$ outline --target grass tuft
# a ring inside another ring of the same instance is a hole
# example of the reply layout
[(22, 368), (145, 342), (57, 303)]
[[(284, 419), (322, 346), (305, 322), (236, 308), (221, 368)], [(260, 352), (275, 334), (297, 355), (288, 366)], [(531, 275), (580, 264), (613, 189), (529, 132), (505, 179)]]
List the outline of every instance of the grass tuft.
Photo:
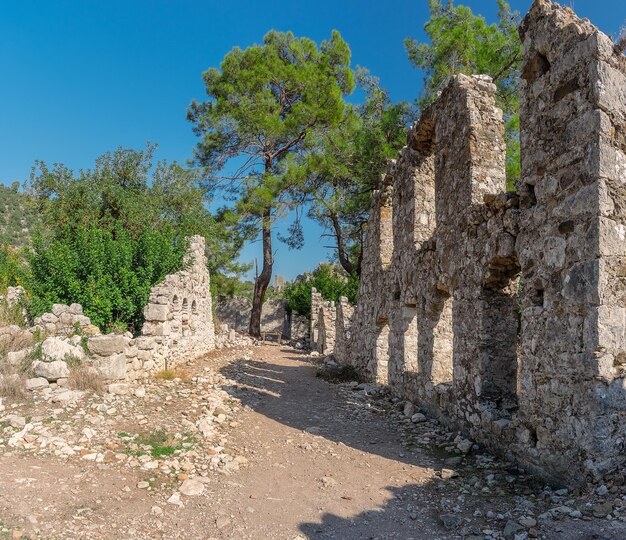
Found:
[(353, 366), (349, 365), (341, 365), (337, 366), (327, 365), (321, 365), (316, 372), (316, 376), (328, 382), (336, 384), (353, 381), (359, 381), (359, 375)]
[(185, 382), (189, 381), (190, 377), (188, 373), (183, 370), (176, 368), (170, 368), (161, 370), (155, 374), (155, 378), (163, 380), (171, 381), (175, 379), (179, 379)]
[(87, 366), (77, 363), (70, 366), (70, 373), (68, 381), (70, 388), (77, 390), (87, 391), (91, 391), (95, 393), (103, 393), (105, 389), (105, 384), (104, 379), (98, 370), (91, 366)]

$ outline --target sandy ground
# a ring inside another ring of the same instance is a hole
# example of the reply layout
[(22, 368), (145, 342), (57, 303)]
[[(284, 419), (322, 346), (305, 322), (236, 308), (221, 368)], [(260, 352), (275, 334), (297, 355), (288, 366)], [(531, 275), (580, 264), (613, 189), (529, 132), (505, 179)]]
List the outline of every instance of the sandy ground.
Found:
[[(317, 361), (289, 347), (265, 346), (251, 348), (240, 355), (212, 353), (188, 366), (189, 371), (202, 372), (207, 366), (228, 378), (227, 392), (242, 402), (224, 434), (229, 444), (248, 460), (239, 470), (209, 474), (203, 478), (204, 492), (196, 496), (181, 495), (182, 506), (166, 502), (180, 485), (176, 477), (161, 478), (156, 473), (108, 464), (0, 448), (0, 538), (263, 539), (387, 539), (502, 538), (589, 539), (602, 540), (626, 538), (626, 525), (619, 519), (571, 518), (556, 511), (533, 526), (513, 527), (522, 516), (533, 518), (553, 508), (583, 504), (576, 493), (558, 496), (511, 466), (485, 455), (458, 456), (448, 450), (454, 436), (430, 421), (415, 426), (401, 414), (402, 405), (382, 396), (368, 396), (347, 385), (330, 384), (316, 376)], [(187, 416), (184, 393), (171, 406), (171, 422)], [(148, 489), (136, 487), (143, 481), (151, 483)]]

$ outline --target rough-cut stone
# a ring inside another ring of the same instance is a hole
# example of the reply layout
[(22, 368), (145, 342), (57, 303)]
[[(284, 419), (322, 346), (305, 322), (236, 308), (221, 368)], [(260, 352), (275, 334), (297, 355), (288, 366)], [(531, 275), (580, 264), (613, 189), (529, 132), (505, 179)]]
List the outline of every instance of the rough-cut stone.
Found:
[(128, 395), (131, 391), (131, 386), (127, 383), (113, 383), (108, 385), (107, 389), (110, 394), (117, 395)]
[(194, 479), (187, 479), (180, 485), (179, 491), (183, 494), (187, 496), (196, 496), (201, 495), (204, 491), (204, 484), (200, 480)]
[[(502, 112), (495, 105), (495, 86), (488, 77), (456, 75), (408, 133), (407, 145), (390, 164), (373, 199), (364, 245), (359, 301), (351, 317), (336, 317), (334, 352), (337, 361), (353, 365), (364, 380), (390, 384), (395, 393), (419, 405), (424, 412), (465, 433), (473, 440), (512, 456), (542, 475), (575, 484), (597, 479), (625, 464), (623, 448), (626, 402), (626, 240), (626, 113), (626, 57), (616, 51), (611, 40), (585, 19), (549, 0), (536, 0), (519, 28), (523, 46), (520, 123), (521, 127), (522, 176), (515, 194), (505, 192), (505, 153)], [(320, 316), (321, 298), (312, 295), (311, 344), (318, 351), (320, 336), (328, 325)]]
[[(263, 303), (261, 318), (261, 332), (280, 333), (286, 339), (298, 340), (306, 338), (308, 334), (308, 319), (289, 310), (286, 301), (282, 299), (269, 299)], [(216, 307), (216, 315), (219, 320), (238, 332), (247, 333), (251, 314), (252, 304), (250, 299), (243, 297), (219, 297)]]
[(65, 360), (69, 358), (80, 360), (84, 359), (85, 355), (84, 351), (81, 347), (73, 345), (61, 338), (57, 337), (49, 337), (42, 342), (41, 349), (42, 356), (45, 361), (50, 361)]
[(127, 370), (127, 361), (125, 355), (123, 354), (115, 354), (105, 357), (96, 357), (93, 361), (94, 366), (105, 379), (110, 380), (122, 380), (126, 378)]
[(50, 382), (55, 382), (59, 379), (69, 377), (70, 372), (66, 362), (62, 360), (57, 360), (49, 362), (35, 361), (32, 366), (34, 377), (43, 378)]
[(102, 335), (89, 338), (87, 346), (90, 352), (102, 356), (109, 356), (113, 354), (118, 354), (123, 352), (129, 341), (129, 339), (123, 335), (113, 334), (109, 334), (105, 335)]
[(28, 390), (34, 390), (44, 388), (49, 386), (49, 383), (47, 379), (43, 377), (37, 377), (33, 378), (27, 379), (25, 385)]

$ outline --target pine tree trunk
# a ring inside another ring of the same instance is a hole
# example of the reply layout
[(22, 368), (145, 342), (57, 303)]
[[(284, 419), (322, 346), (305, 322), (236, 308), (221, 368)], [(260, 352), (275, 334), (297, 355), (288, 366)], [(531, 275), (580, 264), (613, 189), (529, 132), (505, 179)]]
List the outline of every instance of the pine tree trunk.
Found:
[(256, 279), (255, 284), (249, 328), (249, 334), (254, 337), (260, 337), (261, 333), (261, 314), (263, 302), (266, 292), (271, 280), (273, 263), (271, 231), (271, 208), (263, 211), (262, 222), (263, 265), (261, 272)]

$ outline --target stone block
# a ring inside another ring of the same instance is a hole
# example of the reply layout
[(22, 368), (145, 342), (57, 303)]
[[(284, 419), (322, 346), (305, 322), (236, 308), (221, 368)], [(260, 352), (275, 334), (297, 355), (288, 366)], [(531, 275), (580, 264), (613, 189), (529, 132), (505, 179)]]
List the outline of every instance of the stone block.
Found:
[(50, 382), (55, 382), (59, 379), (69, 377), (70, 373), (66, 362), (61, 360), (54, 360), (56, 361), (49, 362), (35, 361), (32, 366), (33, 374), (38, 378), (43, 378)]
[(128, 343), (129, 339), (123, 335), (112, 334), (102, 335), (88, 338), (88, 349), (94, 354), (105, 356), (122, 353)]
[(124, 354), (114, 354), (107, 357), (96, 357), (94, 360), (94, 366), (102, 375), (106, 380), (121, 380), (125, 379), (127, 370), (127, 361)]
[(69, 307), (69, 312), (74, 315), (83, 315), (83, 309), (81, 304), (76, 303), (72, 303)]
[(167, 305), (155, 304), (150, 303), (144, 309), (144, 317), (146, 321), (167, 321), (169, 313), (169, 308)]
[(43, 377), (37, 377), (31, 378), (26, 380), (26, 386), (27, 390), (31, 390), (31, 391), (48, 387), (49, 383), (47, 379)]
[(58, 337), (49, 337), (41, 344), (41, 351), (43, 359), (47, 361), (62, 360), (69, 358), (74, 358), (80, 360), (85, 358), (84, 350), (79, 346), (72, 345), (70, 342)]
[(68, 306), (64, 304), (53, 304), (52, 309), (52, 313), (56, 316), (58, 317), (69, 310), (69, 306)]

